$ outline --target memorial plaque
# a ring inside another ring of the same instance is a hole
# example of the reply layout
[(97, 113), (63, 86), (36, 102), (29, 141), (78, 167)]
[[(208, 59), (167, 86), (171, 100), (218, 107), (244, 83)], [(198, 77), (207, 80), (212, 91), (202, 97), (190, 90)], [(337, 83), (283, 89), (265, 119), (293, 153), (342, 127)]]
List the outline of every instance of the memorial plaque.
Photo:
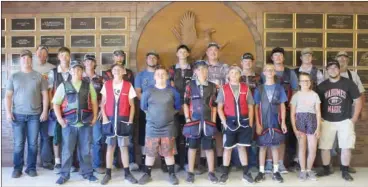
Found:
[(368, 70), (358, 70), (357, 73), (359, 76), (362, 83), (362, 85), (363, 83), (366, 87), (368, 83)]
[(12, 54), (11, 57), (12, 57), (11, 60), (11, 65), (14, 66), (20, 66), (20, 54)]
[(65, 28), (65, 18), (41, 18), (41, 30), (64, 30)]
[(278, 47), (276, 46), (283, 47), (293, 47), (293, 33), (289, 32), (291, 33), (270, 32), (267, 32), (266, 35), (266, 47)]
[(6, 41), (5, 36), (1, 36), (1, 48), (5, 48), (6, 44), (5, 45)]
[(296, 33), (296, 47), (299, 48), (311, 47), (314, 48), (322, 48), (323, 46), (323, 34), (321, 33)]
[(52, 48), (52, 47), (57, 48), (65, 46), (65, 37), (63, 36), (41, 36), (41, 45), (44, 45), (49, 47)]
[(368, 33), (359, 33), (357, 36), (357, 48), (361, 48), (362, 50), (362, 48), (367, 49), (368, 47)]
[(73, 35), (75, 36), (71, 36), (71, 47), (88, 47), (86, 48), (91, 47), (95, 47), (95, 36), (93, 35)]
[(5, 54), (1, 54), (1, 64), (2, 66), (6, 66), (6, 55)]
[(71, 61), (76, 60), (82, 62), (83, 62), (85, 54), (88, 54), (86, 53), (71, 53), (71, 59), (70, 57)]
[[(284, 57), (285, 61), (284, 59), (284, 65), (291, 67), (293, 66), (293, 51), (285, 51)], [(271, 62), (272, 63), (271, 59), (271, 55), (270, 57), (272, 51), (266, 51), (266, 55), (265, 59), (267, 59), (267, 62)]]
[(296, 28), (299, 29), (323, 29), (323, 14), (296, 14)]
[(353, 29), (353, 15), (348, 15), (332, 14), (328, 14), (327, 17), (327, 29)]
[[(326, 56), (326, 60), (328, 61), (334, 59), (335, 59), (336, 56), (339, 51), (327, 51)], [(349, 66), (352, 66), (354, 61), (354, 56), (352, 51), (347, 51), (347, 53), (349, 57), (350, 61)]]
[(35, 47), (35, 36), (12, 36), (11, 39), (11, 47), (14, 48), (26, 48)]
[(126, 45), (125, 40), (125, 35), (101, 35), (101, 47), (124, 47)]
[[(323, 55), (323, 51), (313, 51), (312, 64), (316, 66), (323, 66), (323, 62), (324, 60)], [(299, 66), (300, 66), (302, 62), (300, 56), (301, 58), (301, 51), (296, 51), (296, 65)]]
[(20, 31), (24, 31), (35, 30), (35, 19), (33, 18), (29, 18), (31, 19), (12, 19), (11, 21), (12, 29), (10, 30)]
[(358, 15), (357, 18), (357, 28), (360, 29), (368, 29), (368, 15)]
[(104, 65), (110, 65), (114, 64), (114, 62), (112, 58), (113, 54), (112, 56), (112, 53), (101, 53), (101, 64)]
[(353, 48), (353, 33), (327, 33), (327, 48)]
[(293, 28), (293, 14), (266, 14), (265, 18), (266, 16), (265, 28), (269, 29), (270, 28)]
[(126, 29), (126, 17), (102, 17), (101, 20), (101, 29)]
[(48, 56), (48, 60), (47, 61), (52, 64), (56, 66), (59, 64), (58, 55), (57, 53), (50, 53)]
[(368, 66), (368, 51), (358, 51), (357, 54), (357, 65), (360, 66)]
[(71, 18), (71, 29), (84, 30), (90, 30), (95, 29), (95, 18)]
[(1, 20), (1, 30), (4, 31), (6, 30), (6, 21), (3, 17)]

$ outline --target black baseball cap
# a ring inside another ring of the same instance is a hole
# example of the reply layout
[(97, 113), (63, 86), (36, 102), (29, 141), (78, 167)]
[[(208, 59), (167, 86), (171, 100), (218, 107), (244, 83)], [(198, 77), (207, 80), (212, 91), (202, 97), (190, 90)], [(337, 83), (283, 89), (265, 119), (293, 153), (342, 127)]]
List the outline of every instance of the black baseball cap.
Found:
[(242, 60), (247, 59), (255, 60), (254, 59), (254, 58), (252, 54), (250, 53), (244, 53), (241, 58)]
[(114, 50), (113, 53), (114, 56), (124, 56), (125, 58), (125, 52), (123, 50), (117, 49), (118, 50)]
[(28, 50), (25, 49), (20, 52), (20, 57), (27, 56), (31, 58), (32, 58), (32, 52)]
[(197, 60), (194, 64), (194, 69), (196, 69), (202, 66), (207, 68), (208, 67), (208, 63), (207, 65), (206, 61), (202, 60)]
[(177, 47), (177, 51), (181, 50), (179, 49), (184, 49), (188, 51), (186, 52), (190, 52), (190, 50), (188, 46), (186, 45), (182, 44)]
[(72, 61), (70, 66), (72, 67), (70, 68), (74, 68), (78, 66), (82, 68), (83, 70), (84, 68), (83, 64), (79, 61), (78, 60), (74, 60)]
[(85, 54), (83, 61), (88, 60), (94, 60), (92, 61), (96, 62), (96, 58), (94, 54)]
[(336, 60), (332, 60), (328, 61), (328, 62), (326, 66), (326, 68), (327, 70), (330, 66), (335, 65), (340, 69), (340, 65), (338, 61)]
[(211, 47), (217, 47), (215, 48), (220, 49), (220, 46), (215, 42), (211, 42), (210, 44), (209, 42), (207, 49)]
[(272, 51), (271, 53), (271, 57), (274, 53), (282, 53), (284, 55), (285, 52), (283, 48), (279, 47), (275, 47)]
[(151, 51), (147, 53), (146, 56), (147, 58), (149, 55), (153, 55), (156, 56), (159, 60), (159, 54), (154, 51)]

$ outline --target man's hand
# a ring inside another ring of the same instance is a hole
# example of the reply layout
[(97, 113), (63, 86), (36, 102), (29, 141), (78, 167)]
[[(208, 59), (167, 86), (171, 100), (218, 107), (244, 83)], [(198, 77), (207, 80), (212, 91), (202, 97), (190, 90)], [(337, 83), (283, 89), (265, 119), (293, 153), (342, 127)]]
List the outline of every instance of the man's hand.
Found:
[(45, 111), (41, 113), (40, 118), (40, 122), (46, 121), (48, 118), (48, 113), (49, 112)]
[(320, 130), (321, 129), (317, 128), (314, 134), (314, 135), (318, 140), (320, 137)]
[(286, 124), (282, 124), (281, 127), (283, 133), (286, 134), (287, 133), (287, 129)]
[(108, 120), (107, 116), (103, 116), (102, 123), (103, 125), (109, 123), (109, 118)]
[(295, 128), (293, 128), (294, 133), (297, 138), (300, 138), (301, 134), (302, 133)]
[(226, 121), (223, 121), (221, 122), (224, 128), (225, 131), (228, 127), (226, 123)]
[(93, 119), (91, 121), (90, 126), (92, 126), (96, 123), (97, 119), (97, 117), (93, 117)]
[(263, 128), (260, 124), (257, 124), (256, 127), (256, 131), (257, 135), (261, 136), (260, 135), (262, 134)]
[(62, 128), (65, 128), (67, 125), (64, 119), (57, 119), (58, 123), (60, 124)]
[(350, 119), (353, 124), (356, 124), (357, 120), (356, 118), (352, 118)]
[(7, 113), (6, 116), (7, 121), (10, 123), (12, 123), (13, 122), (15, 118), (14, 119), (13, 113)]

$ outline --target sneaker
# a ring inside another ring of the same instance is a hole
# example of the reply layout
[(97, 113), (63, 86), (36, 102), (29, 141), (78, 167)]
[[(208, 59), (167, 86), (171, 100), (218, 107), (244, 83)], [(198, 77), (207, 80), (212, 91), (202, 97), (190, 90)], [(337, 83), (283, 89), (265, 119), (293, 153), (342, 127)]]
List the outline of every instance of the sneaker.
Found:
[(173, 173), (169, 175), (169, 181), (171, 185), (178, 185), (179, 183), (179, 181), (175, 174), (176, 173)]
[(139, 179), (138, 184), (143, 185), (144, 185), (152, 180), (151, 176), (146, 173)]
[(255, 182), (257, 183), (265, 180), (265, 174), (261, 172), (259, 172), (255, 178)]
[(313, 171), (307, 171), (307, 179), (314, 181), (317, 181), (316, 173)]
[(88, 181), (92, 183), (98, 183), (99, 182), (98, 178), (93, 175), (89, 175), (91, 176), (88, 176)]
[(54, 173), (56, 174), (60, 174), (61, 170), (61, 164), (56, 164), (54, 167)]
[(195, 177), (194, 173), (188, 172), (187, 171), (187, 176), (185, 181), (188, 183), (193, 184), (195, 179)]
[(305, 171), (301, 171), (300, 173), (299, 171), (298, 178), (300, 181), (306, 181), (307, 177), (307, 172)]
[(42, 167), (48, 170), (53, 170), (54, 169), (54, 165), (51, 163), (44, 163), (43, 162)]
[(26, 174), (31, 177), (35, 177), (39, 174), (37, 174), (36, 170), (29, 170), (24, 172), (26, 173)]
[(222, 174), (219, 180), (219, 183), (223, 185), (226, 184), (226, 183), (228, 179), (228, 174)]
[(207, 168), (206, 167), (202, 165), (198, 165), (198, 168), (196, 169), (194, 169), (194, 174), (196, 175), (200, 175), (206, 172), (207, 170)]
[(283, 181), (283, 179), (280, 173), (278, 172), (274, 173), (273, 174), (272, 179), (280, 183), (284, 182)]
[(92, 169), (95, 170), (93, 171), (99, 174), (105, 174), (106, 170), (103, 168), (102, 168), (98, 167), (100, 168), (96, 168)]
[(139, 165), (133, 162), (129, 164), (129, 170), (132, 171), (139, 171), (140, 167), (139, 169)]
[[(225, 173), (225, 170), (223, 166), (220, 166), (215, 169), (216, 171), (217, 172), (223, 174)], [(231, 171), (231, 167), (229, 167), (229, 173)]]
[(253, 184), (254, 182), (254, 181), (250, 172), (246, 173), (248, 174), (243, 174), (243, 179), (242, 180), (250, 184)]
[(273, 166), (272, 161), (266, 161), (265, 169), (265, 173), (272, 173), (273, 171)]
[(279, 173), (283, 174), (287, 174), (288, 172), (288, 171), (282, 162), (279, 162), (279, 166), (278, 167)]
[(331, 174), (332, 174), (330, 170), (325, 170), (323, 167), (322, 170), (319, 172), (317, 174), (318, 177), (329, 176)]
[(62, 176), (60, 177), (59, 178), (56, 182), (56, 184), (61, 185), (65, 183), (70, 179), (68, 178), (66, 178)]
[(208, 174), (208, 178), (212, 184), (217, 184), (219, 180), (216, 176), (214, 172), (209, 172)]
[(72, 173), (80, 171), (79, 170), (79, 168), (72, 166), (71, 167), (71, 171), (70, 172)]
[(14, 170), (12, 173), (12, 178), (18, 178), (22, 175), (22, 171), (18, 170)]
[(105, 175), (101, 182), (101, 185), (105, 185), (111, 180), (111, 176), (109, 175)]
[(343, 171), (342, 174), (342, 178), (346, 180), (347, 181), (353, 181), (354, 180), (352, 176), (350, 175), (348, 171)]
[(126, 175), (124, 180), (127, 182), (131, 183), (132, 184), (137, 184), (138, 182), (136, 178), (130, 173)]

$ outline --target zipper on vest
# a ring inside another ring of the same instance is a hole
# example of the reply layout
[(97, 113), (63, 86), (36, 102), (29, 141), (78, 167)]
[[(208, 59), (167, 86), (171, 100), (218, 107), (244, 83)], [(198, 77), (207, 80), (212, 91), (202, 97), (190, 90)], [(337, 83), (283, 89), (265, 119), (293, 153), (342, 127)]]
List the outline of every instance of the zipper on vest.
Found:
[(115, 135), (113, 136), (117, 136), (117, 107), (118, 103), (116, 101), (115, 104), (115, 112), (114, 127)]

